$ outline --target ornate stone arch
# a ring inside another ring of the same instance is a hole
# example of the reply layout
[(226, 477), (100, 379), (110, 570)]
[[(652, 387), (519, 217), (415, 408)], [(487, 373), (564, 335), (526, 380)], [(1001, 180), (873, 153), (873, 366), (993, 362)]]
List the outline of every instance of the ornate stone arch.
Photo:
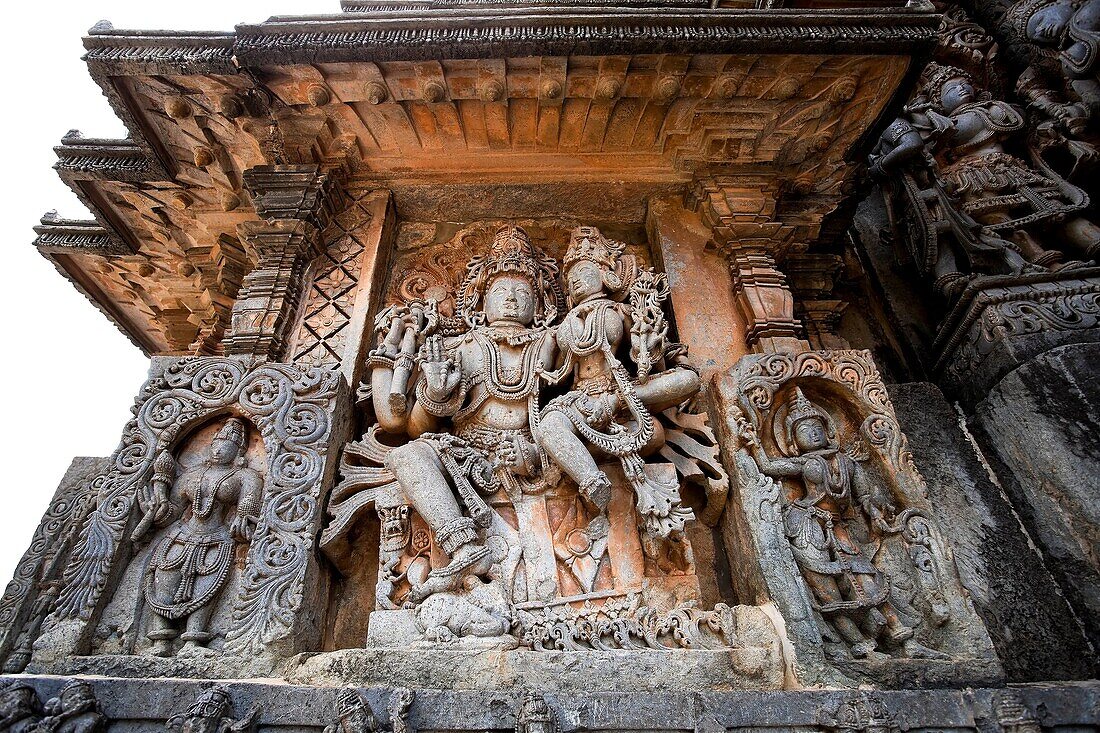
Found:
[(35, 645), (56, 654), (79, 653), (87, 641), (88, 633), (126, 562), (129, 535), (137, 519), (137, 493), (150, 478), (157, 455), (172, 450), (183, 436), (220, 414), (233, 414), (247, 419), (260, 431), (266, 454), (264, 498), (256, 533), (251, 543), (226, 635), (225, 652), (236, 656), (259, 655), (291, 636), (302, 600), (316, 533), (334, 426), (334, 414), (343, 381), (338, 371), (273, 363), (252, 364), (233, 358), (185, 357), (154, 364), (154, 373), (140, 391), (132, 419), (111, 459), (111, 469), (97, 480), (100, 489), (65, 570), (63, 590), (45, 628), (50, 643)]

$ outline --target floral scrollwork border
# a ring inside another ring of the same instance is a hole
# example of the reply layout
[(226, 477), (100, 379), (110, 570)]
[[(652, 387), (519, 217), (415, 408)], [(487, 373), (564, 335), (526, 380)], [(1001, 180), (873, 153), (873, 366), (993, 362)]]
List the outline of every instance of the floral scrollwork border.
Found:
[(926, 498), (924, 483), (917, 470), (906, 438), (897, 420), (885, 385), (875, 366), (870, 352), (863, 350), (834, 350), (830, 351), (810, 351), (792, 355), (783, 353), (767, 354), (743, 360), (735, 370), (745, 406), (761, 416), (767, 414), (778, 392), (792, 380), (818, 378), (845, 386), (858, 401), (865, 416), (860, 427), (860, 435), (884, 456), (889, 463), (909, 475), (920, 497)]
[(150, 478), (155, 458), (198, 425), (220, 414), (235, 414), (250, 420), (261, 432), (267, 458), (263, 506), (254, 538), (251, 543), (226, 638), (225, 652), (238, 655), (261, 652), (264, 646), (290, 634), (300, 605), (318, 516), (332, 424), (332, 414), (342, 378), (338, 371), (265, 362), (252, 367), (240, 360), (215, 357), (185, 357), (174, 361), (144, 384), (109, 471), (98, 479), (99, 493), (65, 571), (62, 591), (46, 629), (74, 621), (86, 627), (106, 600), (105, 593), (124, 560), (126, 540), (136, 513), (137, 493)]

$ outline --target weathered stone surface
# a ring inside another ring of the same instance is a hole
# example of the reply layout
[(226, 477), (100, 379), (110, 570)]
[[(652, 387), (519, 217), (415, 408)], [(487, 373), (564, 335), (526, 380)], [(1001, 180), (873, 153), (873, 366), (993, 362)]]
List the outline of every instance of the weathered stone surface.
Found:
[(890, 385), (890, 394), (901, 424), (909, 438), (915, 463), (926, 480), (938, 520), (951, 542), (960, 579), (980, 613), (1010, 682), (1085, 678), (1096, 674), (1095, 658), (1076, 617), (1068, 605), (1013, 508), (959, 423), (961, 418), (946, 401), (938, 388), (928, 382)]
[(1100, 429), (1100, 372), (1095, 368), (1100, 359), (1100, 343), (1060, 346), (1022, 365), (999, 382), (977, 408), (972, 422), (1020, 516), (1086, 629), (1095, 649), (1100, 643), (1100, 505), (1096, 499), (1100, 478), (1100, 448), (1095, 437)]
[[(343, 15), (275, 18), (226, 33), (128, 32), (99, 23), (85, 40), (91, 72), (129, 129), (127, 141), (63, 138), (57, 167), (96, 221), (44, 218), (35, 245), (155, 361), (115, 454), (90, 477), (67, 476), (0, 606), (0, 652), (5, 670), (33, 672), (0, 683), (0, 732), (47, 733), (148, 730), (331, 733), (654, 731), (825, 733), (1080, 731), (1097, 728), (1097, 684), (1066, 682), (1094, 674), (1100, 599), (1095, 486), (1100, 389), (1089, 365), (1100, 356), (1093, 169), (1100, 134), (1093, 57), (1100, 46), (1100, 2), (1021, 2), (1007, 9), (1010, 54), (1034, 62), (1017, 80), (1003, 73), (997, 42), (956, 7), (886, 0), (873, 7), (843, 0), (550, 0), (346, 0)], [(931, 379), (968, 409), (999, 486), (941, 393), (920, 379)], [(849, 223), (868, 174), (879, 186)]]
[[(393, 649), (352, 649), (295, 658), (285, 667), (285, 679), (294, 684), (407, 686), (443, 690), (472, 690), (491, 691), (525, 687), (550, 692), (580, 692), (592, 689), (595, 683), (601, 691), (626, 693), (641, 692), (659, 693), (674, 690), (685, 692), (783, 688), (785, 679), (777, 638), (770, 647), (742, 648), (730, 650), (620, 650), (616, 651), (540, 652), (525, 650), (474, 650), (466, 651)], [(762, 619), (767, 630), (771, 623)]]
[(867, 351), (806, 352), (794, 355), (776, 354), (744, 357), (734, 369), (714, 381), (715, 406), (724, 453), (735, 481), (734, 501), (726, 515), (727, 545), (753, 553), (754, 562), (734, 580), (741, 595), (774, 600), (784, 617), (803, 680), (832, 681), (846, 677), (867, 678), (884, 685), (953, 684), (999, 680), (1001, 673), (987, 634), (959, 580), (946, 534), (937, 526), (925, 482), (914, 465), (908, 442)]
[[(546, 701), (563, 731), (596, 730), (698, 730), (743, 728), (778, 731), (821, 727), (831, 722), (842, 707), (881, 701), (900, 730), (926, 729), (972, 731), (977, 720), (999, 726), (1002, 702), (1008, 695), (1018, 700), (1026, 717), (1040, 723), (1044, 729), (1087, 729), (1100, 725), (1100, 689), (1095, 682), (1057, 685), (1026, 685), (1003, 689), (876, 691), (793, 691), (645, 692), (621, 693), (593, 690), (545, 694)], [(409, 726), (414, 730), (484, 731), (513, 729), (524, 693), (534, 687), (519, 686), (491, 691), (461, 690), (417, 690), (409, 712)], [(259, 725), (292, 732), (318, 731), (332, 722), (341, 688), (239, 680), (224, 684), (238, 715), (259, 703)], [(88, 680), (114, 730), (147, 730), (188, 709), (206, 683), (187, 680), (161, 680), (154, 695), (148, 694), (149, 681), (113, 678), (95, 678)], [(359, 688), (365, 702), (372, 707), (381, 727), (393, 726), (387, 708), (393, 690), (383, 685)], [(66, 683), (64, 678), (29, 676), (21, 680), (34, 688), (42, 699), (53, 695)]]

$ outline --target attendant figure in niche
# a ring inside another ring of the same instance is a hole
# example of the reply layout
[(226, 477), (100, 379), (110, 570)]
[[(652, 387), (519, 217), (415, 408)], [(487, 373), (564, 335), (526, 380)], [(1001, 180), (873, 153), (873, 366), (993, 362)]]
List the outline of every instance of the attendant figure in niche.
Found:
[[(147, 636), (154, 642), (152, 653), (169, 657), (173, 652), (173, 640), (179, 637), (185, 642), (184, 648), (204, 647), (216, 636), (209, 627), (216, 601), (227, 584), (238, 544), (250, 542), (258, 519), (263, 489), (263, 477), (245, 464), (243, 454), (247, 443), (245, 422), (236, 418), (229, 418), (211, 441), (207, 457), (199, 464), (184, 471), (174, 483), (176, 494), (187, 504), (180, 520), (155, 548), (145, 579), (144, 594), (152, 612)], [(142, 500), (146, 513), (158, 524), (166, 524), (181, 513), (172, 503), (169, 492), (175, 470), (174, 463), (166, 452), (155, 464), (151, 495)]]
[(850, 534), (851, 512), (861, 513), (873, 533), (895, 532), (889, 521), (895, 512), (887, 492), (874, 484), (865, 469), (837, 445), (835, 428), (830, 417), (806, 398), (799, 388), (789, 397), (783, 431), (790, 457), (770, 459), (747, 422), (742, 427), (750, 449), (762, 473), (770, 477), (792, 479), (802, 486), (790, 493), (782, 511), (784, 530), (802, 575), (812, 594), (817, 609), (830, 622), (850, 648), (852, 656), (859, 658), (884, 659), (890, 656), (877, 650), (880, 638), (903, 651), (907, 657), (941, 659), (947, 657), (916, 642), (914, 629), (902, 622), (889, 598), (889, 580), (876, 566)]
[[(600, 455), (619, 459), (636, 493), (648, 535), (666, 538), (681, 533), (692, 512), (679, 504), (679, 484), (668, 484), (647, 475), (641, 453), (659, 440), (652, 414), (684, 402), (700, 391), (700, 375), (680, 359), (682, 352), (666, 343), (667, 328), (660, 307), (661, 294), (668, 295), (663, 278), (649, 271), (637, 273), (633, 258), (623, 257), (625, 244), (606, 239), (597, 228), (584, 226), (574, 229), (563, 264), (571, 308), (555, 331), (557, 343), (565, 361), (551, 381), (573, 375), (572, 391), (551, 401), (542, 412), (537, 432), (538, 444), (575, 483), (592, 509), (603, 515), (611, 499), (611, 479), (598, 467), (593, 449)], [(632, 376), (618, 355), (624, 343), (629, 343), (631, 358), (638, 367)], [(649, 369), (668, 360), (674, 362), (661, 372), (651, 374)]]

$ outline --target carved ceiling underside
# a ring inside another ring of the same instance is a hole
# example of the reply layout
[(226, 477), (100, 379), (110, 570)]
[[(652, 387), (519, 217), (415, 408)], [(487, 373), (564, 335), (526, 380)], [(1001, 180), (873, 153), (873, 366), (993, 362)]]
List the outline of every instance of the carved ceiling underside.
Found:
[(36, 245), (138, 345), (149, 353), (216, 353), (237, 291), (253, 260), (237, 236), (237, 226), (257, 218), (242, 184), (243, 170), (266, 163), (316, 163), (340, 174), (351, 188), (391, 188), (400, 216), (410, 219), (464, 221), (487, 217), (573, 214), (606, 221), (640, 224), (648, 196), (684, 191), (700, 173), (743, 176), (748, 185), (779, 192), (779, 211), (807, 247), (843, 197), (853, 170), (848, 162), (905, 81), (912, 58), (931, 40), (937, 16), (912, 10), (755, 12), (676, 8), (548, 8), (403, 10), (381, 1), (378, 10), (312, 18), (278, 18), (228, 34), (136, 34), (98, 26), (86, 40), (88, 67), (131, 132), (129, 141), (91, 140), (70, 133), (57, 149), (59, 173), (93, 211), (96, 223), (44, 219)]

